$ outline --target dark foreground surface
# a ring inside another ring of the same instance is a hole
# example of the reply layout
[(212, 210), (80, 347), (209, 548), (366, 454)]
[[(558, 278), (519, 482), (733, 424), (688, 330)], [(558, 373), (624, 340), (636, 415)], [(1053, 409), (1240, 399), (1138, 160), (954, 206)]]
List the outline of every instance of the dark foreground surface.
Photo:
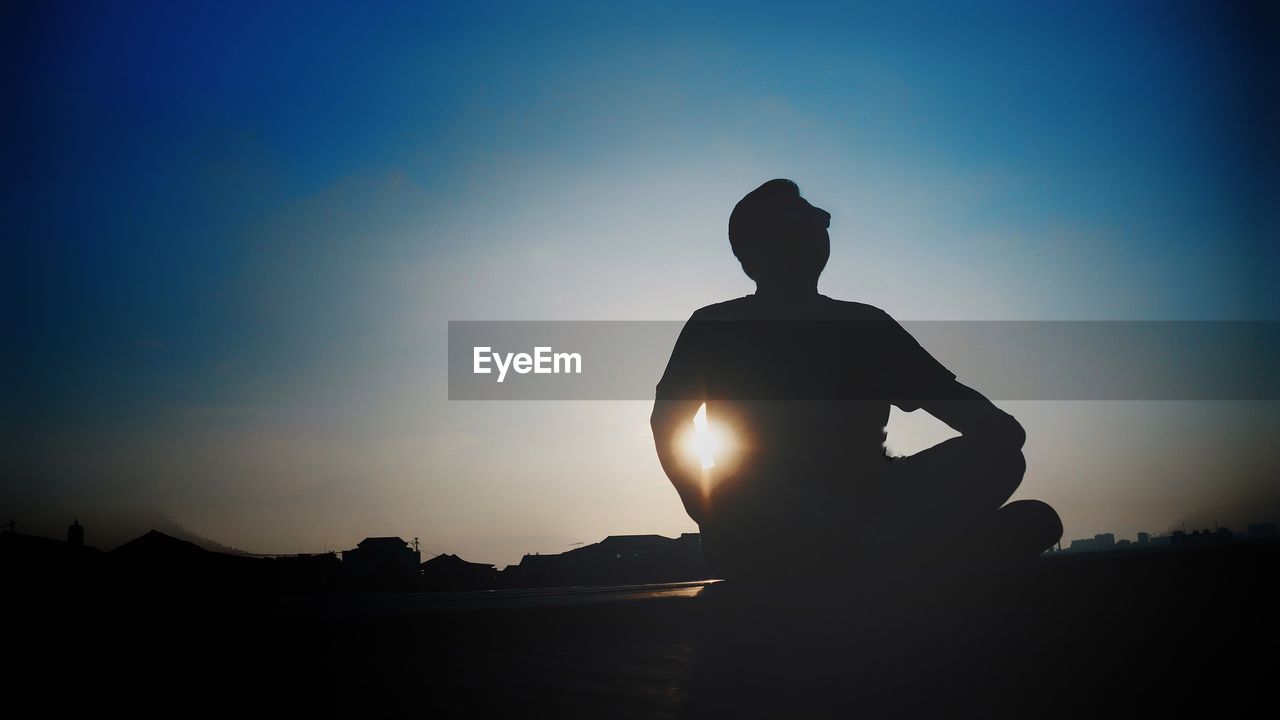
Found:
[(12, 669), (5, 672), (11, 706), (28, 697), (60, 714), (120, 710), (131, 716), (177, 716), (212, 711), (362, 716), (456, 714), (494, 709), (527, 716), (644, 717), (796, 717), (819, 716), (1108, 717), (1197, 712), (1269, 714), (1276, 706), (1276, 631), (1274, 582), (1280, 543), (1258, 543), (1040, 558), (1015, 571), (959, 573), (948, 579), (890, 578), (871, 586), (835, 588), (816, 581), (765, 592), (718, 583), (565, 591), (520, 591), (255, 600), (188, 592), (120, 593), (109, 588), (47, 588), (48, 592), (10, 590), (6, 624)]

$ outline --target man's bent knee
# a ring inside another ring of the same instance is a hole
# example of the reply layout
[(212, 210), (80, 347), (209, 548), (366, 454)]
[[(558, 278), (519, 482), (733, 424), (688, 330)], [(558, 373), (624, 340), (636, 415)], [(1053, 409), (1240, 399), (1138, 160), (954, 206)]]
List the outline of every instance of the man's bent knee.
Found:
[(1001, 508), (1001, 512), (1017, 514), (1018, 533), (1025, 542), (1027, 547), (1034, 549), (1034, 554), (1040, 554), (1057, 544), (1061, 539), (1064, 529), (1058, 513), (1048, 504), (1037, 500), (1020, 500)]

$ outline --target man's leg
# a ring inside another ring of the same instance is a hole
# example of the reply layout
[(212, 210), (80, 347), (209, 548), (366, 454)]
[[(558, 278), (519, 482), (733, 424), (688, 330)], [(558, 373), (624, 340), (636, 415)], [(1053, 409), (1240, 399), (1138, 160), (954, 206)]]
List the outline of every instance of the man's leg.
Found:
[(1010, 559), (1035, 556), (1052, 546), (1061, 537), (1062, 527), (1056, 512), (1045, 503), (1030, 500), (1004, 504), (1020, 484), (1026, 467), (1021, 450), (995, 450), (959, 436), (911, 456), (891, 460), (887, 475), (888, 491), (896, 520), (905, 534), (918, 539), (914, 544), (926, 552), (937, 551), (947, 556), (955, 552), (974, 553), (993, 559)]
[(974, 537), (975, 551), (995, 560), (1012, 560), (1037, 556), (1055, 545), (1062, 538), (1063, 528), (1059, 516), (1051, 506), (1038, 500), (1019, 500), (1007, 504), (997, 510), (987, 532), (977, 532)]
[(894, 497), (907, 502), (919, 513), (931, 516), (970, 516), (984, 514), (1002, 506), (1021, 483), (1026, 468), (1025, 459), (1020, 450), (994, 450), (964, 437), (956, 437), (913, 455), (891, 460), (888, 480), (892, 485), (890, 491)]

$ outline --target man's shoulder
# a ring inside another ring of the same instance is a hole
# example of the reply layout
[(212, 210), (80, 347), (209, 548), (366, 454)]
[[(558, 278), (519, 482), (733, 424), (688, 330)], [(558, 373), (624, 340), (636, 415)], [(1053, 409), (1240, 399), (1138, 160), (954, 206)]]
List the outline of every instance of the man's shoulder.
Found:
[(870, 304), (852, 301), (834, 299), (824, 295), (823, 298), (829, 312), (841, 319), (858, 320), (892, 321), (892, 317), (884, 310)]
[(815, 304), (778, 307), (762, 301), (755, 295), (747, 295), (707, 305), (693, 311), (689, 321), (712, 321), (758, 319), (825, 319), (842, 320), (893, 321), (892, 317), (882, 309), (866, 303), (834, 299), (824, 295), (818, 295)]
[(690, 317), (690, 321), (707, 321), (737, 319), (750, 315), (754, 309), (754, 296), (748, 295), (707, 305), (695, 310)]

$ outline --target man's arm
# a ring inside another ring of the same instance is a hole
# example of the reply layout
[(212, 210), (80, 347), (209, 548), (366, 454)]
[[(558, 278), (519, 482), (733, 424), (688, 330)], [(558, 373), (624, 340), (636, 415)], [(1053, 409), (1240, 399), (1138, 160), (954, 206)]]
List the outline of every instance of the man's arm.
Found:
[(1025, 441), (1025, 430), (1012, 416), (998, 408), (982, 394), (958, 381), (955, 375), (930, 354), (896, 321), (884, 313), (888, 362), (892, 402), (907, 412), (922, 408), (958, 432), (970, 442), (1000, 450), (1020, 450)]
[(707, 502), (703, 474), (697, 464), (681, 454), (677, 445), (683, 428), (692, 426), (693, 418), (701, 404), (699, 400), (659, 400), (655, 401), (651, 419), (651, 427), (655, 445), (661, 466), (677, 491), (687, 512), (692, 519), (700, 524), (707, 518)]
[(704, 369), (707, 327), (702, 323), (703, 309), (694, 312), (681, 330), (664, 373), (655, 390), (655, 401), (650, 421), (654, 441), (661, 466), (676, 490), (689, 516), (700, 525), (706, 518), (709, 504), (705, 492), (705, 474), (700, 465), (679, 446), (686, 436), (683, 431), (692, 431), (694, 417), (706, 397)]
[(1026, 439), (1025, 430), (1013, 416), (995, 406), (990, 400), (977, 391), (955, 380), (922, 399), (919, 406), (964, 436), (978, 443), (998, 449), (1020, 450)]

